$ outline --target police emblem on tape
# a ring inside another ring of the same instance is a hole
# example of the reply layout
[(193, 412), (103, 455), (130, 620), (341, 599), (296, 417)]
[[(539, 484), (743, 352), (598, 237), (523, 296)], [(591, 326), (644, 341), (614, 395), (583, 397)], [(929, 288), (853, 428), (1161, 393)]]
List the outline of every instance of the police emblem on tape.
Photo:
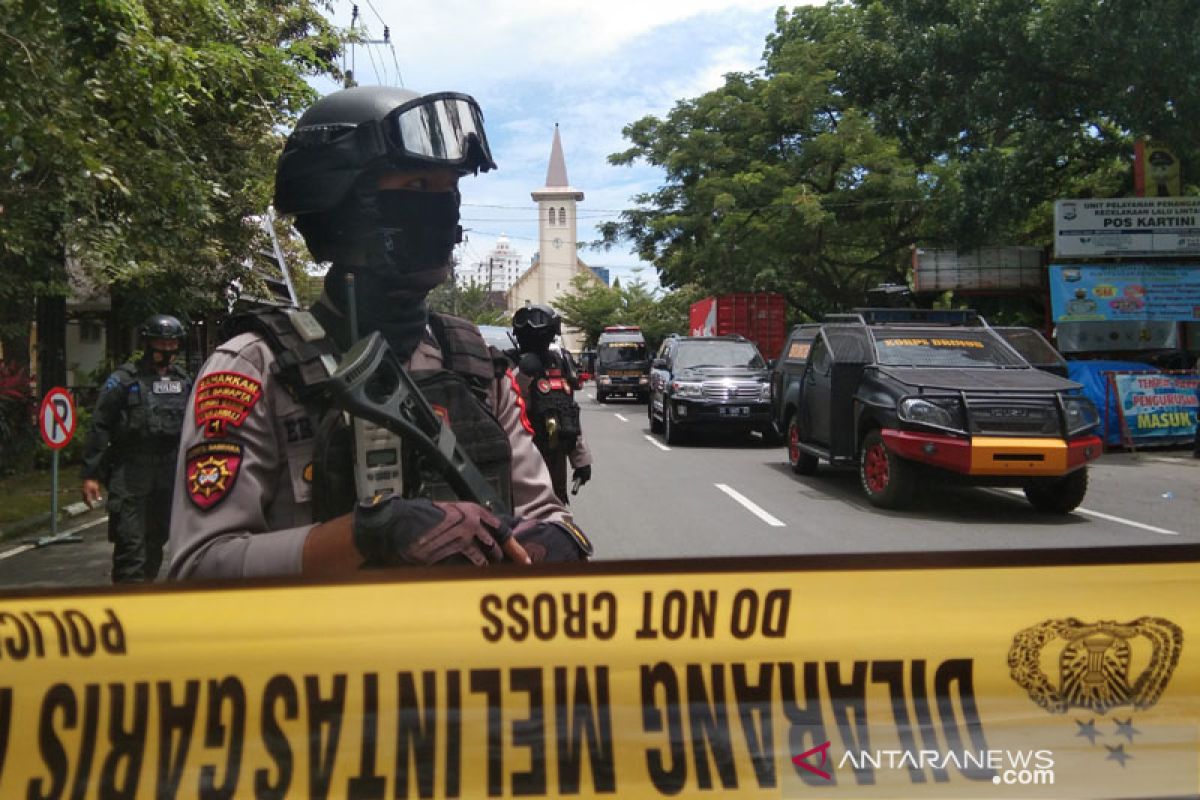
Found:
[(240, 427), (262, 395), (261, 383), (256, 379), (234, 372), (216, 372), (204, 376), (197, 382), (194, 403), (194, 413), (196, 425), (205, 429), (205, 437), (218, 438), (225, 435), (228, 425)]
[[(1010, 675), (1040, 707), (1051, 713), (1065, 713), (1072, 708), (1103, 714), (1113, 707), (1128, 706), (1138, 710), (1152, 707), (1162, 695), (1179, 661), (1183, 642), (1182, 628), (1167, 619), (1154, 617), (1142, 617), (1126, 623), (1107, 621), (1086, 623), (1074, 618), (1048, 620), (1018, 632), (1014, 637), (1008, 656)], [(1041, 668), (1046, 654), (1058, 665), (1058, 674), (1054, 679)], [(1132, 676), (1131, 669), (1136, 663), (1141, 670)]]
[(231, 442), (205, 442), (189, 448), (186, 455), (186, 476), (188, 496), (193, 504), (203, 511), (207, 511), (221, 502), (231, 491), (236, 482), (243, 457), (242, 445)]

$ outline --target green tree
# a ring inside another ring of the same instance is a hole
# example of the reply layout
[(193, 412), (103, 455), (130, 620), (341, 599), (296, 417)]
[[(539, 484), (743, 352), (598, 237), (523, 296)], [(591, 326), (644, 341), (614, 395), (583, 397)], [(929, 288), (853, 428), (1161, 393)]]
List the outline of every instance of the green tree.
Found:
[(501, 294), (490, 291), (486, 285), (472, 280), (464, 286), (459, 286), (455, 280), (445, 282), (430, 293), (428, 300), (429, 307), (433, 310), (462, 317), (480, 325), (491, 325), (508, 326), (511, 322)]
[(570, 290), (557, 298), (555, 305), (563, 320), (563, 325), (580, 331), (584, 338), (583, 349), (594, 349), (600, 334), (605, 326), (619, 324), (622, 302), (619, 290), (588, 279), (586, 276), (578, 275), (572, 279)]
[[(0, 286), (0, 302), (6, 309), (0, 336), (19, 335), (28, 328), (32, 296), (65, 294), (65, 255), (75, 256), (91, 276), (134, 299), (153, 295), (153, 305), (183, 314), (221, 306), (221, 287), (243, 271), (243, 261), (262, 244), (259, 227), (247, 221), (267, 207), (280, 132), (314, 96), (304, 77), (333, 71), (340, 45), (336, 32), (319, 12), (330, 7), (326, 0), (246, 0), (233, 6), (220, 0), (0, 0), (0, 266), (6, 278)], [(144, 311), (134, 302), (124, 307), (131, 323)]]
[(574, 328), (584, 333), (584, 349), (594, 348), (604, 327), (612, 325), (636, 325), (641, 329), (651, 349), (655, 349), (665, 336), (671, 333), (686, 333), (690, 303), (702, 295), (694, 286), (671, 292), (652, 292), (644, 281), (635, 276), (634, 280), (623, 287), (616, 280), (611, 287), (577, 277), (572, 283), (572, 289), (557, 299), (556, 306), (563, 318), (564, 326)]
[[(624, 128), (632, 147), (609, 158), (616, 165), (642, 160), (664, 170), (660, 188), (634, 198), (637, 205), (601, 231), (608, 245), (628, 236), (642, 258), (654, 264), (665, 287), (695, 283), (709, 293), (766, 290), (784, 293), (792, 309), (809, 318), (862, 301), (864, 290), (877, 282), (904, 282), (910, 245), (1050, 244), (1052, 200), (1065, 196), (1115, 196), (1132, 193), (1130, 162), (1134, 138), (1145, 134), (1172, 145), (1188, 168), (1200, 161), (1200, 107), (1188, 100), (1200, 93), (1200, 17), (1189, 0), (1140, 5), (1092, 0), (894, 0), (855, 0), (779, 11), (759, 71), (728, 75), (722, 88), (678, 103), (665, 118), (646, 117)], [(1195, 193), (1198, 183), (1185, 174), (1186, 192)]]
[[(897, 137), (903, 151), (927, 176), (930, 198), (925, 237), (961, 245), (1051, 242), (1051, 202), (1058, 197), (1132, 195), (1131, 157), (1134, 139), (1144, 134), (1170, 144), (1188, 167), (1200, 160), (1200, 143), (1195, 137), (1200, 111), (1192, 100), (1200, 90), (1200, 17), (1192, 0), (1165, 0), (1153, 4), (1115, 3), (1098, 0), (1043, 0), (1037, 3), (1002, 0), (859, 0), (830, 10), (839, 42), (829, 62), (837, 74), (832, 87), (869, 111), (883, 132)], [(795, 40), (820, 36), (820, 12), (797, 11), (780, 19), (777, 33), (768, 42), (768, 61)]]
[(832, 308), (859, 302), (865, 289), (884, 280), (903, 280), (907, 254), (920, 213), (921, 190), (913, 164), (900, 156), (894, 140), (878, 134), (867, 115), (830, 89), (834, 74), (825, 65), (832, 42), (794, 38), (757, 74), (729, 74), (723, 87), (693, 100), (680, 101), (665, 119), (647, 117), (624, 128), (634, 147), (609, 159), (622, 165), (640, 159), (664, 169), (665, 183), (658, 191), (636, 197), (639, 207), (624, 214), (621, 223), (603, 231), (609, 239), (624, 236), (634, 241), (641, 257), (655, 264), (666, 287), (695, 283), (710, 292), (771, 291), (783, 293), (791, 305), (814, 317)]

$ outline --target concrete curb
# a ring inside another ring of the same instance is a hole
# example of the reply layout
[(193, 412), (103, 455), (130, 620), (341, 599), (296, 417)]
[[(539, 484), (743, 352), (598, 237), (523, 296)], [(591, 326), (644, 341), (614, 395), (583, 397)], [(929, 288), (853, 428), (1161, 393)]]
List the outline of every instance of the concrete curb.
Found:
[[(32, 531), (50, 528), (51, 514), (47, 511), (17, 521), (0, 528), (0, 541), (5, 541), (27, 535)], [(78, 517), (92, 510), (86, 503), (80, 501), (66, 506), (60, 509), (59, 518), (60, 522)], [(97, 507), (102, 508), (103, 497)]]

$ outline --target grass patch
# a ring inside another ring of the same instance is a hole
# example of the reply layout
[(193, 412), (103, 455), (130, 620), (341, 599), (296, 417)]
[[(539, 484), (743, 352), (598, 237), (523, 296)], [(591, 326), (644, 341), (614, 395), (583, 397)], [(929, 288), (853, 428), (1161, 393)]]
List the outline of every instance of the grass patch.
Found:
[[(51, 508), (52, 475), (50, 468), (18, 474), (0, 479), (0, 528), (35, 515), (49, 512)], [(81, 489), (80, 465), (59, 467), (59, 512), (67, 505), (82, 500)]]

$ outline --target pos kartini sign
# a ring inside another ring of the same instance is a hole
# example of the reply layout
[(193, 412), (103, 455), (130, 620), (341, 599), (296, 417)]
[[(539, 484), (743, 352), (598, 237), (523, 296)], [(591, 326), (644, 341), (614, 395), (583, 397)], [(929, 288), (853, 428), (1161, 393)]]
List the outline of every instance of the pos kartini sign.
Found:
[(1196, 759), (1200, 709), (1200, 664), (1188, 638), (1200, 625), (1200, 547), (916, 555), (888, 554), (680, 562), (602, 563), (558, 568), (376, 572), (371, 582), (153, 588), (136, 592), (0, 597), (0, 797), (255, 797), (259, 798), (548, 797), (956, 798), (1194, 796), (1200, 788)]

